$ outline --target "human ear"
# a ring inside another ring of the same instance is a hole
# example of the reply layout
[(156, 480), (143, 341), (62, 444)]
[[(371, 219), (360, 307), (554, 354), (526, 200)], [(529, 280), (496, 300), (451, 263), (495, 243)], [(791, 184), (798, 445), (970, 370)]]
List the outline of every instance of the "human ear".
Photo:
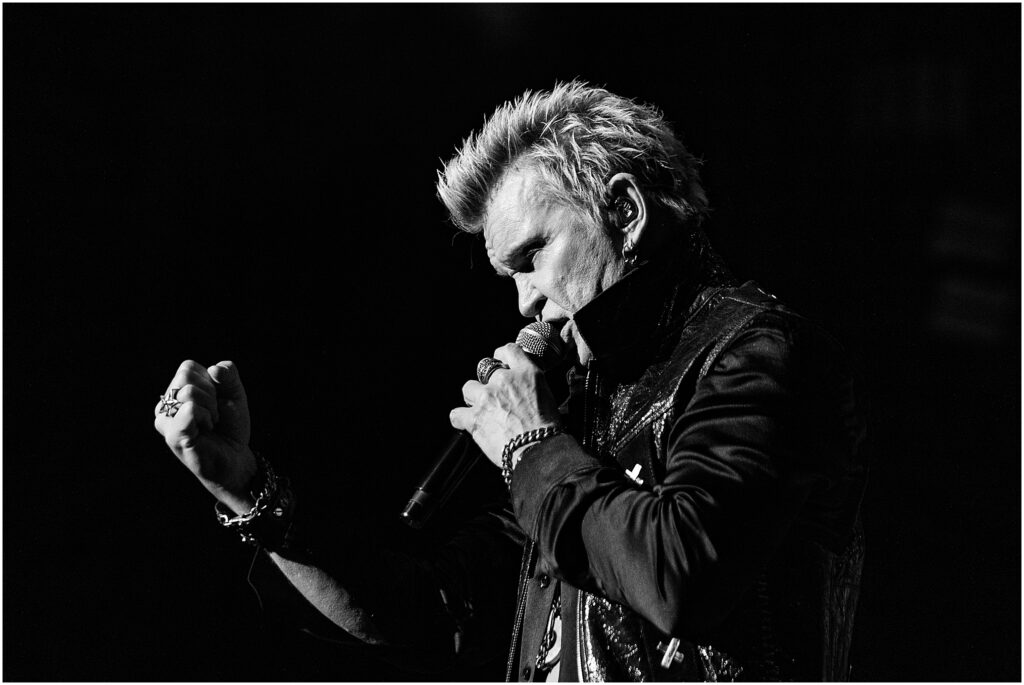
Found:
[(646, 227), (648, 215), (645, 198), (636, 179), (632, 174), (621, 172), (615, 174), (607, 183), (607, 195), (610, 199), (609, 208), (610, 218), (614, 229), (622, 232), (631, 234), (642, 230)]
[(623, 257), (629, 266), (636, 263), (638, 244), (645, 234), (649, 216), (644, 195), (636, 179), (632, 174), (621, 172), (612, 176), (607, 185), (608, 195), (610, 199), (609, 216), (611, 229), (622, 238)]

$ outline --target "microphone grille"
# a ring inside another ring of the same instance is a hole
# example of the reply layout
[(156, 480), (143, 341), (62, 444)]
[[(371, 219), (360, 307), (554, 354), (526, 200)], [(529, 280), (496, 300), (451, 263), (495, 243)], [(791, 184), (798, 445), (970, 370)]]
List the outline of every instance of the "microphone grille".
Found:
[(516, 344), (526, 352), (542, 362), (542, 366), (554, 365), (562, 356), (562, 341), (558, 334), (558, 330), (549, 323), (537, 321), (528, 325), (521, 330), (516, 339)]

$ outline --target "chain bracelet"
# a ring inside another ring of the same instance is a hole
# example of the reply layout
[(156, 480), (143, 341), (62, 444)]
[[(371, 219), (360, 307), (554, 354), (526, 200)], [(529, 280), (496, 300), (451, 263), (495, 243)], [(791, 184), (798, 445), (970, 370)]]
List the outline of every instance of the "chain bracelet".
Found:
[(502, 457), (502, 473), (506, 486), (510, 487), (513, 468), (512, 461), (512, 457), (515, 451), (526, 445), (543, 440), (563, 432), (563, 429), (559, 426), (547, 426), (522, 433), (511, 440), (504, 446)]
[(258, 466), (258, 473), (262, 475), (263, 482), (260, 491), (257, 495), (253, 507), (246, 513), (234, 516), (224, 512), (219, 506), (215, 507), (216, 516), (221, 525), (230, 528), (238, 528), (250, 523), (266, 511), (276, 499), (279, 487), (279, 480), (269, 462), (260, 455), (256, 455)]
[(215, 502), (215, 512), (218, 522), (225, 527), (239, 533), (242, 542), (279, 551), (291, 549), (292, 543), (292, 529), (291, 520), (295, 503), (288, 479), (277, 475), (269, 463), (262, 456), (256, 455), (263, 480), (260, 492), (255, 496), (256, 500), (254, 506), (246, 513), (235, 516), (220, 502)]

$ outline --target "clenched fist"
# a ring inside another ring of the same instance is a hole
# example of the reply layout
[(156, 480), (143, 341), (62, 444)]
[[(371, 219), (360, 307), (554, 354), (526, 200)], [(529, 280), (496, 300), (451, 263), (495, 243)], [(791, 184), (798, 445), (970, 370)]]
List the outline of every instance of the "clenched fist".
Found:
[(257, 471), (256, 460), (249, 446), (250, 420), (246, 396), (237, 368), (231, 361), (223, 361), (208, 368), (190, 360), (181, 363), (164, 396), (170, 394), (177, 402), (168, 407), (163, 398), (156, 408), (154, 425), (174, 454), (215, 497), (237, 513), (247, 512), (255, 503), (248, 490)]

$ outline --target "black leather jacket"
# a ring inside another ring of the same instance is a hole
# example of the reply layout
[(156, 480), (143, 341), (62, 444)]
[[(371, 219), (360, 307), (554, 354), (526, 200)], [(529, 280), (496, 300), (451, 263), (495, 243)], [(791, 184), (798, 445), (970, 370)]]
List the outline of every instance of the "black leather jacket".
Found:
[(522, 550), (507, 676), (511, 679), (532, 679), (554, 592), (561, 594), (563, 635), (560, 679), (598, 681), (657, 680), (844, 680), (863, 552), (858, 513), (867, 472), (862, 451), (864, 429), (845, 354), (830, 337), (751, 283), (736, 284), (699, 233), (683, 255), (640, 267), (577, 313), (575, 323), (595, 355), (587, 370), (576, 375), (568, 413), (569, 432), (528, 448), (512, 477), (511, 507), (473, 519), (451, 543), (420, 556), (393, 555), (335, 534), (333, 546), (318, 535), (317, 563), (332, 569), (372, 615), (390, 642), (377, 647), (383, 657), (420, 668), (435, 668), (485, 653), (490, 644), (505, 643), (515, 557)]
[(679, 270), (634, 272), (576, 314), (576, 324), (596, 356), (584, 375), (582, 400), (573, 404), (574, 435), (552, 438), (527, 451), (512, 478), (512, 500), (516, 519), (530, 539), (519, 601), (522, 623), (512, 642), (519, 655), (508, 675), (528, 680), (532, 674), (552, 593), (561, 592), (564, 644), (560, 679), (593, 681), (779, 679), (844, 679), (863, 551), (858, 515), (866, 471), (861, 451), (864, 429), (845, 357), (832, 339), (751, 283), (736, 285), (707, 246), (700, 243)]

